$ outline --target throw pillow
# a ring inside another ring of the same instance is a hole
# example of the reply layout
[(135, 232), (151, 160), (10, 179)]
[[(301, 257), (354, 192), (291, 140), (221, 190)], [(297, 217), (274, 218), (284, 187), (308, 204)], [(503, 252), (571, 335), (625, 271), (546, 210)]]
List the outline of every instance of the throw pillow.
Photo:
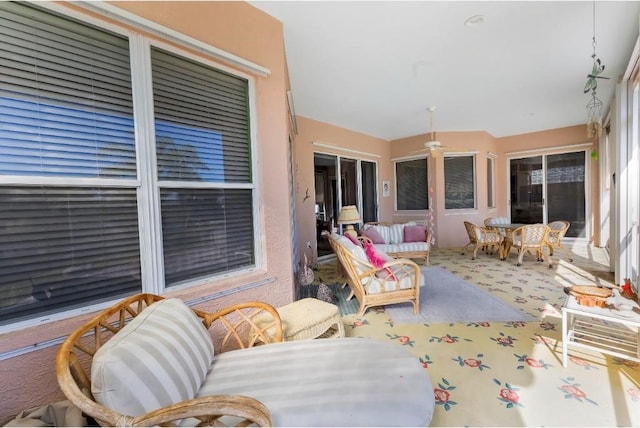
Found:
[(384, 264), (389, 261), (395, 260), (383, 252), (379, 250), (372, 244), (368, 242), (364, 242), (364, 246), (367, 257), (370, 262), (375, 268), (379, 270), (376, 274), (377, 277), (382, 278), (386, 280), (396, 280), (397, 278), (391, 268), (383, 268)]
[(362, 231), (362, 235), (370, 239), (375, 244), (385, 244), (384, 238), (382, 236), (373, 226), (370, 226)]
[(358, 246), (362, 246), (359, 240), (351, 235), (352, 234), (344, 234), (345, 237), (349, 239), (352, 243)]
[(365, 252), (370, 263), (377, 269), (381, 269), (387, 261), (385, 257), (376, 249), (374, 245), (368, 242), (364, 243)]
[(411, 226), (404, 226), (404, 242), (425, 242), (426, 238), (426, 226), (415, 225)]

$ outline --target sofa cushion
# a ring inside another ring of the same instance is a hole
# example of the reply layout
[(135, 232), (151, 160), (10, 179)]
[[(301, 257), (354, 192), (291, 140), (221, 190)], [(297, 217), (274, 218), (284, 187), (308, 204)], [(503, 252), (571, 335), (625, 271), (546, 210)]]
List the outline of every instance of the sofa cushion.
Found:
[(214, 358), (214, 351), (210, 335), (198, 317), (179, 299), (171, 298), (154, 303), (144, 310), (99, 349), (94, 356), (91, 369), (92, 394), (99, 404), (123, 414), (131, 416), (139, 416), (155, 409), (195, 397), (207, 373)]
[(375, 244), (385, 244), (385, 242), (384, 238), (376, 228), (377, 227), (371, 226), (362, 229), (362, 235), (370, 239)]
[(406, 225), (403, 230), (404, 237), (403, 239), (403, 243), (418, 242), (426, 242), (426, 227), (419, 225)]
[(346, 338), (297, 341), (278, 343), (223, 353), (217, 356), (210, 372), (198, 393), (198, 397), (219, 394), (237, 394), (252, 397), (264, 403), (271, 412), (273, 426), (428, 426), (434, 409), (434, 397), (432, 385), (426, 370), (414, 355), (401, 346), (370, 339)]
[(414, 222), (408, 222), (406, 223), (402, 223), (394, 224), (390, 226), (390, 234), (389, 239), (387, 242), (391, 244), (399, 244), (404, 242), (404, 228), (407, 226), (414, 226), (417, 224)]

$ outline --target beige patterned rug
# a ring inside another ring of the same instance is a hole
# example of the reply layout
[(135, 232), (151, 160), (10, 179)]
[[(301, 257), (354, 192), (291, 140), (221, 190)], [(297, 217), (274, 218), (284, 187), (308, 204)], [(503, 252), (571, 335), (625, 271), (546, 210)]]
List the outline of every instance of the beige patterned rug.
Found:
[[(606, 256), (601, 249), (575, 245), (572, 250), (573, 264), (553, 256), (553, 270), (527, 257), (521, 267), (516, 267), (514, 255), (509, 261), (500, 261), (497, 256), (481, 255), (475, 260), (460, 255), (459, 249), (435, 249), (431, 256), (431, 265), (441, 267), (510, 305), (537, 317), (534, 322), (506, 322), (419, 323), (397, 324), (383, 307), (368, 310), (363, 317), (344, 315), (343, 319), (348, 336), (367, 337), (398, 344), (412, 352), (428, 372), (432, 380), (437, 405), (431, 426), (581, 426), (585, 427), (640, 426), (640, 364), (608, 356), (598, 352), (571, 349), (568, 368), (563, 368), (561, 361), (561, 308), (566, 298), (563, 288), (570, 285), (613, 285)], [(334, 264), (320, 265), (315, 280), (339, 282)]]

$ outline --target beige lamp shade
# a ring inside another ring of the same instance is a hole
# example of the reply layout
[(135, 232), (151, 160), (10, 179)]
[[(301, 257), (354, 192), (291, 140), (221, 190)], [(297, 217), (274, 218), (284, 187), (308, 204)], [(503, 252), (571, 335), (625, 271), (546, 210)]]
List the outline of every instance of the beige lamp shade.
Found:
[(336, 223), (347, 225), (344, 234), (348, 234), (354, 237), (358, 236), (352, 225), (361, 223), (361, 219), (356, 206), (353, 205), (343, 206), (340, 212)]

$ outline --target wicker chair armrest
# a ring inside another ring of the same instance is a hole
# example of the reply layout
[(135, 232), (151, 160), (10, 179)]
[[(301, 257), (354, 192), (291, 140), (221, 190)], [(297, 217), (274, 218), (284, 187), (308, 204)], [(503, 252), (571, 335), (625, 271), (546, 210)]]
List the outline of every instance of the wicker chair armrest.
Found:
[[(387, 281), (394, 281), (399, 283), (404, 279), (408, 277), (412, 278), (414, 288), (419, 287), (420, 269), (416, 263), (408, 259), (396, 259), (386, 263), (379, 269), (372, 267), (364, 271), (359, 275), (358, 280), (365, 283), (369, 283), (366, 278), (374, 277), (378, 280)], [(364, 290), (368, 293), (368, 287), (364, 286)]]
[(187, 400), (162, 408), (158, 409), (138, 417), (122, 416), (121, 420), (115, 421), (115, 426), (165, 426), (171, 422), (187, 418), (197, 418), (200, 422), (197, 426), (224, 426), (225, 421), (219, 418), (226, 417), (233, 418), (228, 426), (247, 426), (253, 424), (264, 427), (273, 425), (270, 412), (260, 401), (250, 397), (234, 395), (214, 395)]
[(357, 238), (361, 245), (364, 246), (365, 243), (368, 243), (373, 244), (373, 241), (369, 238), (365, 236), (358, 236)]
[[(277, 343), (283, 341), (282, 322), (278, 311), (272, 306), (266, 303), (254, 301), (255, 302), (246, 302), (230, 306), (211, 314), (194, 309), (195, 313), (202, 318), (205, 326), (210, 330), (213, 326), (217, 328), (221, 327), (225, 332), (221, 342), (220, 351), (242, 348), (250, 348), (257, 344)], [(271, 321), (265, 322), (265, 317)]]

